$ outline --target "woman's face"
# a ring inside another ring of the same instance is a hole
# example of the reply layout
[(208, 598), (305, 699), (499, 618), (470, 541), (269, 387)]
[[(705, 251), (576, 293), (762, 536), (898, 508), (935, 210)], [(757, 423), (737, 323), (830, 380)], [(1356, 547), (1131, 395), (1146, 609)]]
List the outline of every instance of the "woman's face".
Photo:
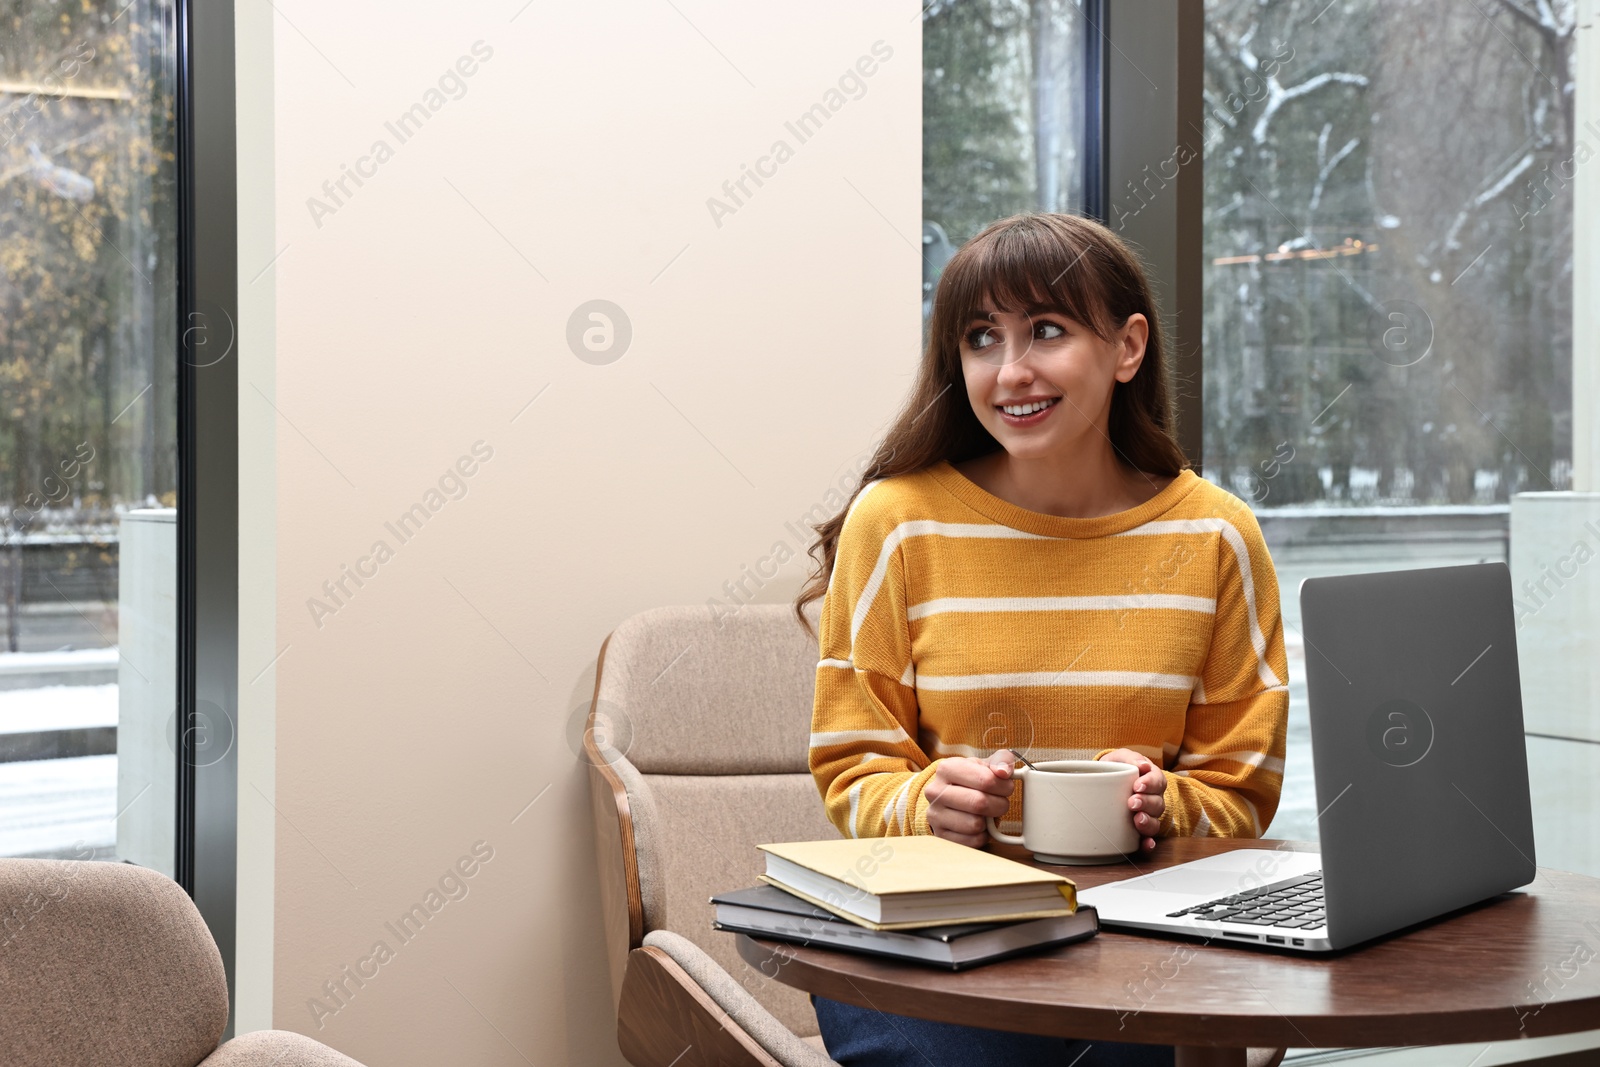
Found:
[(1002, 312), (987, 304), (965, 328), (959, 347), (968, 398), (979, 420), (1008, 453), (1019, 459), (1075, 453), (1087, 443), (1098, 448), (1106, 433), (1113, 384), (1130, 380), (1140, 367), (1148, 333), (1148, 322), (1143, 314), (1133, 313), (1108, 343), (1097, 336), (1086, 326), (1050, 309)]

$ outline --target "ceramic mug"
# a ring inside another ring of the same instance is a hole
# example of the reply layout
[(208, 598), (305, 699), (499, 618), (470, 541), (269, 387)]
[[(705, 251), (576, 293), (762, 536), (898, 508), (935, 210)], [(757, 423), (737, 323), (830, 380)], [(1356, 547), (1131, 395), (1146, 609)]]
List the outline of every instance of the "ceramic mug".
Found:
[(994, 840), (1027, 848), (1040, 863), (1086, 865), (1113, 863), (1138, 850), (1141, 840), (1129, 804), (1138, 769), (1127, 763), (1086, 760), (1061, 760), (1040, 762), (1014, 770), (1014, 778), (1025, 782), (1021, 836), (1001, 833), (994, 818), (987, 819), (988, 834)]

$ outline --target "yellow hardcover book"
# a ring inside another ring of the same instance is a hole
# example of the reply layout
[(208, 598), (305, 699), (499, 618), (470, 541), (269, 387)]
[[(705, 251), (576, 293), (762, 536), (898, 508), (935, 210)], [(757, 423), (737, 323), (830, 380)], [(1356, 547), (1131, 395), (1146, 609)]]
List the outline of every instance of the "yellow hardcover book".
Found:
[(971, 916), (957, 920), (945, 918), (912, 920), (887, 923), (873, 922), (819, 897), (815, 897), (783, 884), (766, 875), (759, 875), (760, 880), (811, 904), (823, 908), (845, 920), (868, 929), (886, 931), (916, 929), (951, 925), (957, 923), (1005, 922), (1071, 915), (1076, 913), (1075, 907), (1065, 907), (1022, 912)]
[(1067, 877), (932, 836), (897, 838), (845, 839), (760, 845), (767, 855), (765, 881), (834, 913), (874, 929), (911, 928), (959, 922), (1003, 921), (1071, 914), (1076, 910), (1076, 885)]

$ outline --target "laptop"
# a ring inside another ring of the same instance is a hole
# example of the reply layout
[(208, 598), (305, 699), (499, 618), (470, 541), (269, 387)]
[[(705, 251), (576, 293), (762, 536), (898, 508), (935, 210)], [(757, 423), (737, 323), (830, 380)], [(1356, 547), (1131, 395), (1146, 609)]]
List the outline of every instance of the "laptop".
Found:
[(1079, 892), (1079, 901), (1096, 907), (1102, 926), (1315, 953), (1343, 949), (1485, 900), (1533, 881), (1536, 868), (1510, 573), (1505, 563), (1492, 563), (1307, 579), (1300, 586), (1320, 853), (1246, 847)]

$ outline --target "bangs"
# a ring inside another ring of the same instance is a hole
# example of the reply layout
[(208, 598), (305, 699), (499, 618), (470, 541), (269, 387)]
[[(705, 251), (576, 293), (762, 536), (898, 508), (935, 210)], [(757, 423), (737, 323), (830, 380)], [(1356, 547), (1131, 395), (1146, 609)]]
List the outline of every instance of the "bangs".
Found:
[(1034, 215), (972, 242), (947, 264), (938, 296), (948, 306), (934, 309), (942, 322), (942, 342), (953, 351), (966, 327), (987, 310), (1033, 314), (1059, 313), (1083, 325), (1103, 339), (1110, 340), (1114, 327), (1100, 279), (1101, 253), (1092, 241)]

